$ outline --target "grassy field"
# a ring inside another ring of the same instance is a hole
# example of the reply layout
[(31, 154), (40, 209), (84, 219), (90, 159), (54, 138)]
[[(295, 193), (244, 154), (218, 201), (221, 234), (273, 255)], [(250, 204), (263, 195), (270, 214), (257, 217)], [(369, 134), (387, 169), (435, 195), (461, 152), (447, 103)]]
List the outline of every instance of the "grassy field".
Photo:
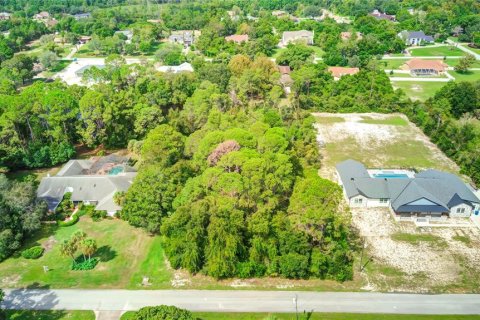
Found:
[(405, 92), (407, 96), (414, 100), (424, 101), (431, 97), (433, 97), (437, 91), (445, 85), (446, 85), (446, 82), (434, 82), (406, 81), (404, 82), (400, 81), (392, 82), (392, 86), (396, 89), (401, 89)]
[(403, 118), (399, 116), (392, 116), (385, 119), (377, 119), (366, 116), (365, 115), (361, 121), (363, 123), (374, 124), (389, 125), (404, 126), (408, 125), (408, 121)]
[[(85, 215), (76, 225), (69, 227), (46, 226), (28, 241), (24, 247), (28, 248), (35, 245), (41, 245), (46, 248), (44, 255), (36, 260), (28, 260), (23, 258), (18, 254), (0, 263), (1, 286), (8, 287), (17, 287), (34, 285), (48, 286), (54, 288), (121, 288), (132, 287), (141, 282), (141, 276), (151, 277), (150, 281), (158, 287), (169, 285), (170, 274), (166, 271), (163, 259), (163, 252), (157, 238), (150, 236), (140, 229), (133, 228), (123, 221), (106, 219), (95, 223)], [(74, 271), (70, 269), (72, 262), (70, 258), (61, 256), (58, 244), (80, 228), (90, 237), (96, 239), (99, 251), (94, 255), (100, 258), (100, 262), (95, 269), (88, 271)], [(49, 271), (45, 273), (42, 266), (48, 266)]]
[[(313, 313), (310, 320), (479, 320), (480, 316), (476, 315), (415, 315), (393, 314), (361, 314), (339, 313)], [(201, 320), (265, 320), (269, 319), (274, 320), (301, 320), (306, 318), (300, 311), (298, 319), (295, 314), (281, 313), (229, 313), (195, 312), (194, 315)], [(128, 320), (132, 319), (131, 312), (127, 312), (122, 316), (121, 320)]]
[(469, 71), (465, 73), (460, 73), (456, 71), (448, 71), (454, 78), (455, 76), (456, 81), (476, 81), (480, 80), (480, 71)]
[(461, 56), (465, 55), (465, 52), (455, 47), (451, 46), (441, 46), (439, 47), (428, 47), (410, 48), (409, 50), (411, 54), (411, 56), (415, 57), (422, 56)]
[(95, 320), (95, 315), (93, 311), (72, 311), (56, 310), (52, 310), (32, 311), (28, 310), (16, 311), (10, 310), (6, 311), (7, 319), (12, 320), (75, 320)]
[(396, 233), (391, 236), (392, 240), (406, 242), (414, 245), (418, 245), (421, 243), (427, 243), (432, 246), (439, 248), (444, 248), (449, 245), (441, 237), (431, 234), (426, 233), (424, 234), (399, 233), (398, 233)]

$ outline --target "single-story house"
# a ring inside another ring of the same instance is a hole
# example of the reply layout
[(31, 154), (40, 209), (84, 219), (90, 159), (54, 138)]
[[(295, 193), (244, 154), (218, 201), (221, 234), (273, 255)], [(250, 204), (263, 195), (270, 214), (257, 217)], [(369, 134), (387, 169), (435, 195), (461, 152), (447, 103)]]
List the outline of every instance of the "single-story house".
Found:
[(376, 9), (369, 14), (369, 15), (374, 17), (378, 20), (383, 20), (396, 21), (396, 16), (394, 15), (390, 15), (382, 12)]
[(227, 42), (231, 41), (237, 43), (235, 44), (240, 44), (244, 42), (248, 42), (249, 38), (250, 37), (246, 34), (241, 34), (243, 35), (232, 35), (225, 37), (225, 39)]
[(124, 36), (126, 38), (125, 43), (130, 44), (133, 37), (133, 31), (129, 30), (122, 30), (121, 31), (117, 31), (113, 34), (119, 35), (121, 35)]
[(407, 61), (401, 68), (404, 70), (410, 71), (411, 76), (437, 76), (443, 73), (448, 69), (448, 65), (441, 60), (430, 60), (416, 59), (417, 58)]
[(202, 33), (198, 30), (180, 30), (176, 31), (171, 31), (171, 33), (168, 39), (170, 43), (176, 43), (184, 45), (186, 47), (192, 45), (201, 34)]
[(78, 40), (78, 41), (80, 44), (84, 44), (91, 40), (93, 38), (90, 36), (80, 36)]
[(91, 13), (79, 13), (72, 16), (76, 19), (74, 20), (79, 20), (91, 18)]
[(435, 218), (460, 217), (468, 217), (473, 214), (478, 214), (480, 209), (480, 199), (476, 196), (472, 187), (463, 182), (460, 178), (453, 174), (431, 169), (416, 173), (406, 170), (367, 170), (363, 164), (354, 160), (346, 160), (336, 165), (338, 182), (343, 188), (344, 195), (350, 207), (389, 207), (397, 219)]
[(422, 31), (409, 31), (405, 30), (399, 33), (398, 32), (398, 37), (405, 41), (406, 46), (407, 45), (420, 45), (426, 43), (430, 43), (434, 42), (434, 38), (431, 36), (427, 35)]
[(239, 20), (239, 14), (236, 12), (238, 11), (230, 10), (226, 12), (232, 21), (236, 21)]
[(177, 66), (161, 66), (157, 68), (157, 71), (168, 73), (173, 73), (188, 72), (192, 72), (194, 71), (193, 66), (189, 63), (185, 62)]
[(110, 216), (122, 208), (114, 202), (114, 197), (117, 192), (124, 192), (128, 190), (137, 174), (136, 170), (127, 164), (128, 159), (124, 157), (113, 155), (90, 160), (69, 160), (55, 176), (50, 176), (43, 178), (37, 191), (37, 198), (46, 202), (49, 210), (54, 211), (63, 198), (65, 193), (72, 192), (72, 201), (76, 204), (81, 203), (95, 205), (96, 210), (106, 211)]
[(314, 31), (301, 30), (299, 31), (287, 31), (283, 32), (282, 39), (280, 43), (280, 46), (287, 46), (289, 43), (294, 42), (303, 42), (308, 45), (312, 45), (314, 40)]
[(7, 12), (0, 12), (0, 20), (10, 20), (11, 18), (11, 14)]
[(355, 68), (345, 67), (328, 67), (328, 71), (331, 73), (334, 78), (334, 80), (339, 80), (342, 76), (347, 75), (353, 75), (359, 72), (359, 68), (353, 67)]
[(291, 87), (293, 83), (293, 81), (290, 75), (291, 71), (291, 68), (288, 66), (277, 66), (278, 70), (280, 73), (280, 83), (284, 89), (285, 93), (288, 95), (291, 91)]

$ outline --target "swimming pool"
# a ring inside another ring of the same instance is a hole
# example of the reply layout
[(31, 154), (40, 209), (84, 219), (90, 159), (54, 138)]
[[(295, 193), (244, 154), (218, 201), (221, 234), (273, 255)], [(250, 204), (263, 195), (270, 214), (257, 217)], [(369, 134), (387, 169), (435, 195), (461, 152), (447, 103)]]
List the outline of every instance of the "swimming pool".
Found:
[(406, 174), (402, 173), (377, 173), (372, 175), (376, 178), (408, 178), (410, 177)]
[(122, 172), (123, 172), (123, 167), (121, 166), (116, 166), (112, 168), (108, 171), (108, 175), (117, 175)]

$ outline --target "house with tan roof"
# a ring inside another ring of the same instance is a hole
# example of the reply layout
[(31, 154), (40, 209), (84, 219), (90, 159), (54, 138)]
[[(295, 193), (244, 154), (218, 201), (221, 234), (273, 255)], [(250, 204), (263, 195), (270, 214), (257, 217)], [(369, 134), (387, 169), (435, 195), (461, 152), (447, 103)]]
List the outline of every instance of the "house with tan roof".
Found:
[(440, 60), (425, 60), (415, 58), (417, 59), (412, 59), (406, 62), (401, 68), (401, 69), (409, 71), (412, 76), (437, 76), (443, 74), (447, 70), (448, 66), (447, 64)]
[(44, 11), (43, 11), (41, 12), (40, 12), (34, 15), (33, 18), (35, 20), (42, 21), (51, 19), (50, 18), (50, 14), (48, 12)]
[(277, 68), (280, 73), (280, 79), (279, 81), (283, 88), (284, 88), (285, 94), (287, 94), (287, 95), (291, 93), (291, 87), (293, 83), (293, 81), (290, 75), (292, 69), (288, 66), (278, 66)]
[(359, 68), (353, 67), (355, 68), (347, 67), (339, 67), (333, 66), (335, 67), (328, 67), (328, 71), (331, 73), (334, 78), (334, 80), (339, 80), (342, 76), (347, 75), (353, 75), (359, 72)]
[(225, 40), (228, 42), (235, 42), (236, 44), (240, 44), (246, 42), (248, 42), (249, 38), (250, 37), (246, 34), (241, 34), (243, 35), (232, 35), (225, 37)]
[(11, 16), (11, 14), (7, 12), (0, 12), (0, 20), (10, 20)]
[(286, 11), (280, 10), (274, 10), (273, 12), (272, 10), (272, 15), (278, 18), (279, 17), (288, 16), (288, 13)]
[(286, 46), (290, 43), (295, 42), (302, 42), (308, 45), (313, 45), (314, 39), (314, 31), (301, 30), (299, 31), (287, 31), (283, 32), (282, 39), (279, 45), (282, 46)]

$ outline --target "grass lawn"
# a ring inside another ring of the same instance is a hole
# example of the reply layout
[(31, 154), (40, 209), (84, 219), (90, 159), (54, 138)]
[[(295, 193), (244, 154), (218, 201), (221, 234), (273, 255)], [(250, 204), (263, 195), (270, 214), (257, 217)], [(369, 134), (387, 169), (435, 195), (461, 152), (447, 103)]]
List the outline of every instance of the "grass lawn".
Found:
[(415, 245), (422, 243), (427, 243), (435, 247), (440, 248), (444, 248), (448, 246), (448, 244), (441, 237), (431, 234), (426, 233), (424, 234), (399, 233), (398, 233), (396, 233), (391, 236), (392, 240), (406, 242)]
[(311, 46), (309, 47), (313, 49), (315, 53), (315, 57), (321, 57), (323, 56), (325, 52), (319, 47), (315, 46)]
[(406, 94), (409, 97), (413, 100), (417, 100), (424, 101), (431, 97), (433, 97), (437, 91), (445, 85), (446, 85), (446, 82), (421, 82), (407, 81), (403, 82), (399, 81), (397, 82), (392, 82), (392, 86), (396, 89), (402, 89)]
[(428, 47), (410, 48), (409, 50), (411, 54), (411, 56), (415, 57), (422, 56), (464, 56), (465, 52), (455, 47), (446, 45), (448, 46), (432, 47)]
[(324, 124), (330, 124), (335, 123), (342, 122), (346, 121), (341, 117), (330, 116), (328, 117), (316, 117), (317, 123)]
[(276, 48), (272, 56), (271, 57), (276, 59), (282, 52), (286, 50), (286, 48)]
[(476, 81), (480, 80), (480, 71), (469, 71), (465, 73), (460, 73), (456, 71), (448, 71), (455, 79), (457, 81)]
[[(77, 224), (67, 227), (46, 226), (29, 240), (23, 248), (28, 248), (35, 245), (41, 245), (47, 248), (43, 256), (36, 260), (28, 260), (23, 258), (18, 254), (0, 263), (0, 277), (1, 285), (5, 287), (19, 287), (32, 285), (47, 286), (54, 288), (125, 288), (139, 280), (139, 272), (146, 272), (142, 275), (149, 276), (153, 275), (151, 282), (160, 287), (161, 284), (155, 281), (163, 281), (164, 285), (169, 285), (169, 275), (164, 266), (163, 260), (163, 252), (156, 239), (140, 229), (134, 228), (123, 221), (106, 219), (98, 222), (93, 222), (90, 218), (84, 215)], [(97, 240), (98, 250), (95, 256), (100, 258), (100, 262), (95, 269), (88, 271), (71, 271), (71, 258), (64, 257), (60, 254), (59, 243), (70, 237), (72, 233), (79, 229), (83, 230), (90, 237)], [(155, 254), (162, 257), (155, 261), (157, 270), (147, 261), (152, 261)], [(49, 270), (46, 274), (43, 270), (43, 266), (48, 266)]]
[(24, 310), (21, 311), (13, 310), (6, 311), (7, 319), (12, 320), (75, 320), (95, 320), (95, 315), (93, 311), (75, 311), (53, 310), (40, 310), (42, 311)]
[[(480, 316), (476, 315), (413, 315), (391, 314), (361, 314), (339, 313), (313, 313), (310, 319), (313, 320), (476, 320), (480, 319)], [(293, 320), (297, 319), (295, 314), (283, 313), (223, 313), (201, 312), (194, 312), (194, 316), (202, 320), (264, 320), (268, 319), (283, 320)], [(122, 316), (121, 320), (128, 320), (132, 319), (132, 312), (127, 312)], [(299, 312), (299, 319), (304, 319), (303, 314)]]
[(61, 169), (61, 165), (58, 165), (58, 166), (50, 168), (33, 169), (27, 170), (19, 170), (7, 173), (6, 174), (6, 175), (9, 179), (21, 181), (32, 179), (38, 182), (44, 177), (45, 177), (49, 174), (54, 175)]

